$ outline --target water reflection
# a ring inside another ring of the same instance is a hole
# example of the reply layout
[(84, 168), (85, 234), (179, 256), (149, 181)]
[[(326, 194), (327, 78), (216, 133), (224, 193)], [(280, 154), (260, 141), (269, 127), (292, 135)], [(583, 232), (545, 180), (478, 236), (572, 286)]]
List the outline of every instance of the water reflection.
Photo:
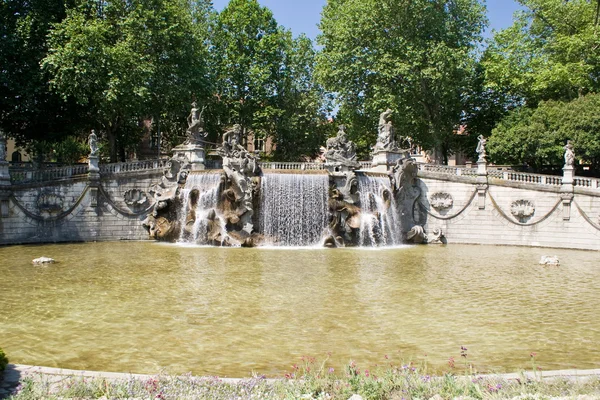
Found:
[[(169, 245), (141, 242), (125, 242), (2, 247), (0, 312), (1, 344), (13, 362), (72, 368), (154, 373), (165, 367), (171, 373), (188, 372), (226, 376), (246, 376), (254, 372), (281, 375), (304, 354), (322, 358), (331, 351), (331, 362), (337, 370), (352, 359), (365, 368), (392, 362), (425, 360), (434, 368), (444, 368), (449, 357), (460, 358), (460, 345), (468, 347), (468, 358), (479, 370), (504, 371), (529, 367), (529, 352), (538, 352), (538, 363), (544, 368), (599, 368), (600, 323), (596, 315), (600, 305), (600, 273), (597, 252), (552, 250), (561, 260), (561, 267), (543, 267), (536, 264), (544, 249), (477, 246), (419, 246), (371, 251), (358, 249), (231, 249)], [(42, 255), (57, 259), (59, 263), (45, 267), (33, 267), (30, 260)]]

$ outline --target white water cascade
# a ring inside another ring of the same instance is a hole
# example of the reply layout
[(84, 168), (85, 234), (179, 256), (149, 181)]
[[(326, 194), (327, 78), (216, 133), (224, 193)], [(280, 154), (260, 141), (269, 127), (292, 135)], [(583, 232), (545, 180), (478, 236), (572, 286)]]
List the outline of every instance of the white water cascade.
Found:
[[(204, 244), (206, 239), (202, 233), (207, 232), (207, 217), (211, 211), (216, 212), (219, 196), (219, 190), (221, 179), (221, 174), (217, 173), (193, 173), (188, 176), (184, 187), (182, 191), (183, 204), (182, 205), (182, 214), (178, 217), (182, 227), (179, 241), (193, 243)], [(186, 224), (191, 210), (196, 218), (190, 235), (184, 228)], [(194, 209), (190, 210), (192, 202), (191, 198), (195, 189), (198, 197)], [(221, 223), (224, 226), (223, 220)]]
[(267, 173), (262, 177), (260, 191), (261, 195), (259, 220), (260, 230), (266, 237), (274, 240), (274, 245), (285, 246), (306, 246), (317, 245), (321, 240), (328, 221), (328, 201), (329, 179), (328, 175), (322, 174), (279, 174)]
[(381, 176), (370, 176), (361, 174), (357, 176), (360, 202), (362, 211), (361, 216), (361, 223), (359, 237), (359, 246), (388, 246), (401, 244), (401, 231), (399, 211), (393, 198), (390, 182), (389, 178)]

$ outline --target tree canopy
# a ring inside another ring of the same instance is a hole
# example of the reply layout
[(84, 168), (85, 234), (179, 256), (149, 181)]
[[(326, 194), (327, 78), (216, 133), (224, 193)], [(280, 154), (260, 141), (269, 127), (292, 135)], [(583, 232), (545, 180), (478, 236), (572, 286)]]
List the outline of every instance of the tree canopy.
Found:
[(318, 58), (317, 76), (326, 88), (335, 93), (340, 106), (340, 116), (350, 124), (350, 136), (357, 141), (363, 154), (368, 153), (369, 145), (375, 142), (377, 115), (389, 107), (396, 111), (393, 120), (403, 136), (410, 136), (425, 148), (434, 149), (445, 157), (452, 151), (452, 133), (460, 124), (465, 105), (464, 97), (473, 75), (476, 46), (486, 22), (484, 6), (477, 0), (430, 1), (422, 0), (329, 0), (324, 9), (320, 26), (322, 33), (317, 42), (324, 47)]

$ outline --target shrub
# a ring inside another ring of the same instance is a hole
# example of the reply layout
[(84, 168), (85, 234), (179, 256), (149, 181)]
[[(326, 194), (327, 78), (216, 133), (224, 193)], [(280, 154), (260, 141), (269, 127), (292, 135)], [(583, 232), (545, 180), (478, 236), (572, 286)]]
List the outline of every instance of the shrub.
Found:
[(0, 347), (0, 373), (4, 371), (8, 363), (8, 359), (2, 349)]

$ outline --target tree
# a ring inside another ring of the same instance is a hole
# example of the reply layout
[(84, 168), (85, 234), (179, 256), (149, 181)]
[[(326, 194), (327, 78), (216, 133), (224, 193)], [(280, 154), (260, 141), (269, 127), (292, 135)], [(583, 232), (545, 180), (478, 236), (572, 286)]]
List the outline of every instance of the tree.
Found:
[(232, 0), (224, 10), (216, 16), (211, 43), (214, 97), (207, 111), (209, 116), (206, 122), (210, 130), (222, 125), (241, 124), (244, 139), (251, 130), (255, 137), (271, 137), (277, 148), (272, 157), (279, 159), (297, 159), (304, 155), (314, 155), (324, 139), (320, 128), (324, 120), (324, 91), (312, 80), (315, 54), (311, 41), (303, 36), (293, 39), (291, 33), (278, 25), (270, 10), (260, 6), (256, 0)]
[(496, 163), (509, 164), (526, 164), (539, 171), (548, 166), (561, 167), (563, 163), (564, 145), (568, 139), (573, 140), (577, 157), (583, 162), (591, 165), (594, 170), (600, 167), (600, 94), (589, 94), (570, 101), (542, 101), (537, 108), (522, 107), (513, 111), (498, 124), (488, 142), (489, 158)]
[(79, 131), (79, 108), (72, 101), (64, 101), (61, 97), (50, 91), (47, 82), (49, 77), (40, 67), (40, 62), (47, 54), (47, 36), (53, 24), (62, 21), (66, 15), (66, 9), (72, 2), (68, 0), (3, 0), (0, 5), (0, 129), (18, 141), (19, 145), (30, 147), (33, 140), (58, 141)]
[(513, 103), (535, 107), (540, 100), (572, 100), (586, 93), (599, 91), (600, 87), (600, 36), (596, 22), (597, 8), (600, 2), (587, 0), (518, 0), (526, 8), (515, 15), (515, 20), (512, 26), (495, 34), (482, 62), (486, 70), (486, 86), (494, 91), (507, 94)]
[(483, 5), (476, 0), (330, 0), (325, 7), (320, 25), (322, 33), (317, 42), (324, 47), (318, 58), (317, 74), (326, 89), (335, 92), (340, 106), (340, 117), (350, 125), (349, 136), (357, 142), (363, 156), (375, 141), (378, 114), (389, 107), (396, 111), (393, 120), (403, 136), (410, 136), (425, 148), (434, 149), (445, 158), (452, 151), (453, 131), (458, 127), (465, 107), (464, 97), (473, 75), (476, 45), (481, 39), (481, 32), (486, 23)]
[(96, 127), (98, 131), (105, 133), (108, 140), (111, 162), (124, 157), (126, 148), (136, 146), (140, 136), (139, 121), (143, 116), (152, 115), (155, 119), (184, 118), (194, 93), (206, 96), (203, 42), (199, 40), (190, 3), (185, 0), (116, 0), (110, 1), (84, 0), (75, 7), (69, 10), (65, 19), (55, 27), (49, 38), (50, 50), (42, 64), (52, 77), (51, 87), (65, 99), (72, 99), (87, 110), (86, 115), (90, 122), (89, 128)]
[(217, 17), (212, 43), (212, 48), (215, 89), (215, 107), (221, 123), (239, 123), (245, 136), (249, 130), (254, 130), (263, 122), (257, 120), (257, 112), (270, 106), (275, 93), (276, 80), (282, 61), (283, 31), (278, 26), (269, 9), (260, 6), (256, 0), (232, 0), (228, 5)]

